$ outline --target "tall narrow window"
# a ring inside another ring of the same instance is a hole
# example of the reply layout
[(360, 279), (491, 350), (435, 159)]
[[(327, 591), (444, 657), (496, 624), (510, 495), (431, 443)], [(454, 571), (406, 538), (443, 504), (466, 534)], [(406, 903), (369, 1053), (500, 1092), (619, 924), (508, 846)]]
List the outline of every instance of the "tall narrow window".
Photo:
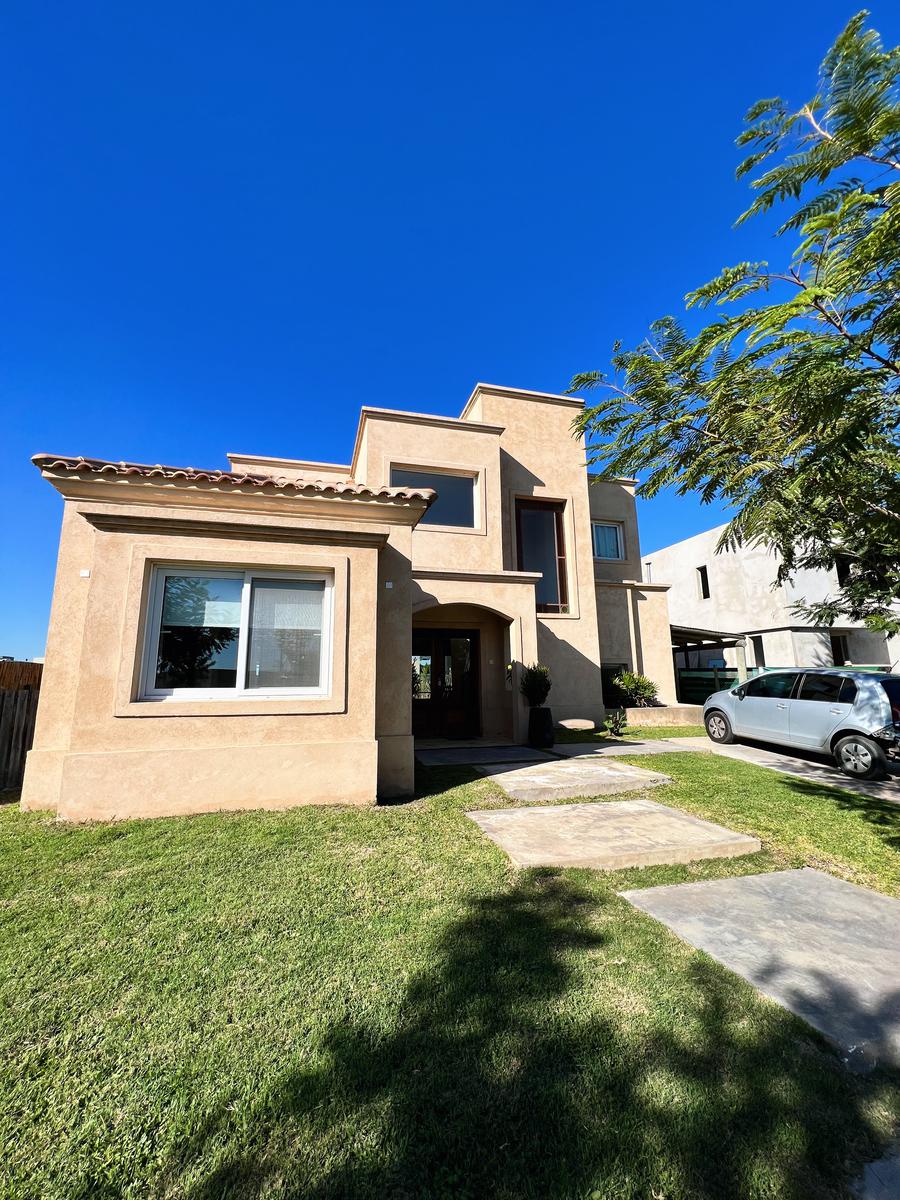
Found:
[(697, 568), (697, 573), (698, 589), (700, 598), (705, 599), (710, 598), (710, 588), (708, 574), (708, 570), (706, 565), (702, 565)]
[(536, 586), (536, 610), (543, 613), (568, 613), (568, 603), (563, 515), (565, 506), (561, 503), (526, 500), (516, 500), (518, 556), (519, 570), (540, 572), (541, 577)]
[(251, 580), (251, 587), (246, 674), (247, 689), (274, 688), (318, 688), (320, 683), (322, 627), (322, 613), (325, 584), (323, 580), (285, 580), (259, 578)]

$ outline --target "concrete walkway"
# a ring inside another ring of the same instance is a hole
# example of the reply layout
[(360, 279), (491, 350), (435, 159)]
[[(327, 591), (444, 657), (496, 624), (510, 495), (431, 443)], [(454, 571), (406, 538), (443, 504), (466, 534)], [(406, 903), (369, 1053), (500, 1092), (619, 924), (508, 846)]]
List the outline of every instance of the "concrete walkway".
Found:
[(475, 769), (495, 783), (513, 798), (522, 802), (543, 803), (578, 798), (591, 798), (642, 790), (671, 782), (669, 776), (640, 767), (611, 760), (584, 758), (566, 760), (558, 758), (544, 762), (528, 764), (513, 762), (475, 763)]
[(690, 944), (705, 951), (773, 999), (806, 1020), (840, 1048), (852, 1065), (900, 1064), (900, 901), (809, 868), (622, 892), (633, 905), (661, 921)]
[(881, 781), (853, 780), (822, 756), (802, 751), (753, 742), (741, 742), (724, 746), (716, 744), (704, 736), (651, 740), (629, 740), (625, 740), (606, 743), (575, 743), (556, 745), (552, 753), (570, 758), (635, 756), (680, 752), (706, 752), (746, 762), (807, 780), (842, 788), (859, 794), (900, 804), (900, 765), (891, 764), (889, 779)]
[(609, 802), (479, 811), (466, 813), (519, 866), (583, 867), (610, 870), (738, 856), (759, 852), (760, 841), (648, 799), (634, 799)]
[(800, 751), (752, 742), (742, 742), (725, 746), (716, 745), (703, 736), (679, 739), (682, 749), (708, 752), (746, 762), (810, 781), (842, 788), (859, 794), (900, 804), (900, 766), (892, 765), (889, 779), (881, 781), (854, 780), (822, 757)]

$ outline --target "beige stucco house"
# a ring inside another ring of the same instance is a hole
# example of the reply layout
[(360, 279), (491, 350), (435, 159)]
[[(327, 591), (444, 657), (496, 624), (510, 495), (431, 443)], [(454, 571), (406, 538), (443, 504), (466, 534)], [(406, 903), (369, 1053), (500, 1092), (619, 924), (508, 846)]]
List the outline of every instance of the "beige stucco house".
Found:
[(664, 701), (675, 701), (666, 587), (642, 582), (633, 480), (590, 483), (583, 444), (570, 430), (581, 400), (478, 384), (458, 419), (363, 407), (350, 463), (336, 464), (229, 454), (230, 471), (141, 465), (41, 454), (33, 461), (66, 501), (35, 744), (28, 758), (22, 805), (73, 819), (110, 818), (312, 803), (364, 803), (412, 792), (414, 738), (507, 738), (524, 741), (528, 717), (517, 686), (521, 664), (542, 661), (551, 671), (554, 718), (603, 718), (603, 673), (627, 665), (653, 677)]

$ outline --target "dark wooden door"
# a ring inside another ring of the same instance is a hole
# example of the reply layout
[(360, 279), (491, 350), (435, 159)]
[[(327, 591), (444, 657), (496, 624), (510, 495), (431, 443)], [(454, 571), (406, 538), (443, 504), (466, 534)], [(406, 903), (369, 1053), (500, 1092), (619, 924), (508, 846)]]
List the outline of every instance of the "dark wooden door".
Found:
[(413, 735), (421, 737), (466, 738), (480, 736), (479, 670), (480, 641), (478, 630), (414, 629), (412, 637)]

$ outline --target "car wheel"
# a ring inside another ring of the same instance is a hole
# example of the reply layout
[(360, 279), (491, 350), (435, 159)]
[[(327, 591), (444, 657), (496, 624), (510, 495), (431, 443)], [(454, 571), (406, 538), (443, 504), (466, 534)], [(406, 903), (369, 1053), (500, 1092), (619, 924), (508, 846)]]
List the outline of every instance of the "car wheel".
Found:
[(719, 744), (730, 744), (735, 740), (731, 724), (726, 715), (718, 710), (713, 710), (705, 717), (705, 725), (708, 736), (713, 741)]
[(855, 779), (866, 780), (882, 778), (886, 775), (887, 759), (884, 751), (875, 741), (863, 735), (854, 734), (841, 738), (834, 747), (834, 758), (843, 773)]

